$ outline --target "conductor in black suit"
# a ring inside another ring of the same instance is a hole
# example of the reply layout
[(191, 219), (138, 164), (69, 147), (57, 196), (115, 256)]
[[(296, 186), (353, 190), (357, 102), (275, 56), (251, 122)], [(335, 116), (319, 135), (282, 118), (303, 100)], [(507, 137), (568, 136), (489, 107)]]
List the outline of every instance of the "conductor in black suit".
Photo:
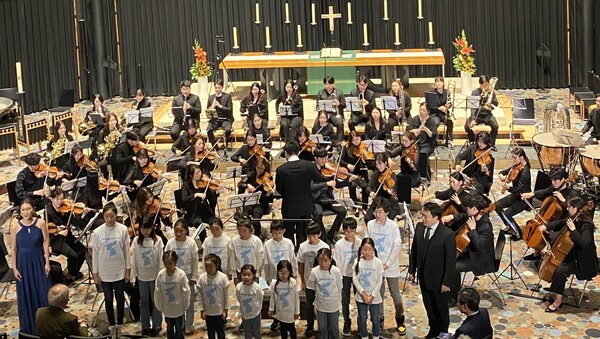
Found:
[(480, 298), (479, 292), (472, 288), (466, 288), (461, 290), (458, 297), (458, 307), (459, 311), (467, 316), (452, 338), (458, 338), (462, 335), (467, 335), (474, 339), (491, 339), (493, 335), (493, 328), (492, 328), (488, 311), (484, 308), (479, 308)]
[(430, 202), (423, 205), (422, 214), (423, 222), (417, 224), (410, 254), (409, 273), (409, 279), (413, 278), (416, 272), (418, 275), (420, 288), (430, 327), (427, 338), (435, 338), (439, 333), (448, 331), (449, 323), (449, 313), (448, 304), (451, 281), (455, 268), (456, 245), (453, 231), (440, 223), (441, 213), (441, 207), (435, 203)]
[(200, 99), (198, 96), (190, 93), (191, 89), (191, 83), (189, 80), (185, 80), (180, 83), (180, 95), (175, 96), (172, 102), (172, 109), (180, 107), (183, 110), (175, 109), (173, 111), (174, 119), (173, 124), (170, 130), (170, 134), (173, 141), (176, 141), (179, 136), (181, 131), (184, 130), (185, 123), (187, 119), (194, 119), (198, 124), (200, 115), (202, 109)]
[[(285, 144), (284, 150), (287, 161), (286, 163), (277, 168), (275, 180), (276, 190), (282, 195), (282, 215), (284, 219), (290, 218), (299, 219), (312, 219), (314, 210), (314, 204), (311, 189), (311, 182), (320, 182), (324, 180), (312, 162), (299, 159), (297, 155), (300, 149), (299, 145), (297, 141), (290, 141)], [(306, 240), (306, 228), (307, 222), (286, 222), (284, 236), (294, 242), (294, 234), (296, 234), (296, 239), (295, 246), (297, 251), (300, 244)]]

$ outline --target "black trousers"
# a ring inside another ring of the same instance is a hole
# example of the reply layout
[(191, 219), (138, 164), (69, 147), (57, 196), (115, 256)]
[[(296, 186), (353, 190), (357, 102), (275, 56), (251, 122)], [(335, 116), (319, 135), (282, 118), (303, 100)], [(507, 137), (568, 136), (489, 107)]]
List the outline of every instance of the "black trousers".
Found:
[(360, 124), (361, 123), (367, 123), (369, 120), (369, 115), (360, 113), (358, 114), (352, 113), (348, 122), (348, 126), (350, 130), (350, 131), (354, 131), (356, 126)]
[(450, 293), (442, 293), (441, 290), (437, 291), (431, 291), (426, 289), (421, 282), (421, 289), (422, 297), (428, 318), (428, 322), (430, 328), (426, 338), (435, 338), (442, 332), (448, 332), (449, 322), (449, 313), (448, 304)]
[[(263, 204), (258, 204), (260, 205), (245, 206), (243, 212), (245, 216), (249, 216), (253, 219), (261, 219), (265, 214), (269, 213), (269, 208), (268, 203), (265, 207)], [(262, 239), (262, 232), (261, 234), (262, 229), (260, 221), (253, 221), (252, 224), (254, 231), (254, 235)]]
[(298, 116), (292, 117), (286, 117), (280, 117), (280, 133), (283, 140), (288, 141), (296, 135), (297, 131), (304, 123), (303, 118)]
[[(481, 114), (477, 117), (476, 124), (482, 123), (491, 127), (490, 138), (491, 136), (491, 141), (492, 145), (495, 145), (499, 127), (498, 123), (496, 119), (492, 114), (488, 114), (484, 115)], [(468, 133), (468, 138), (471, 143), (475, 142), (475, 135), (470, 126), (471, 121), (475, 120), (475, 116), (471, 115), (466, 121), (464, 127), (465, 131)]]
[(556, 268), (549, 291), (557, 293), (563, 295), (566, 283), (570, 275), (576, 273), (577, 266), (575, 261), (567, 261), (562, 263), (559, 267)]
[(446, 124), (446, 130), (445, 141), (451, 141), (453, 140), (452, 135), (453, 135), (454, 121), (451, 119), (446, 117), (446, 115), (436, 115), (432, 118), (438, 121), (436, 121), (436, 125), (438, 125), (443, 122)]
[(316, 220), (324, 229), (325, 227), (323, 221), (323, 212), (326, 210), (332, 211), (336, 216), (334, 221), (331, 227), (327, 233), (327, 237), (331, 242), (335, 242), (335, 235), (339, 230), (343, 221), (346, 217), (347, 213), (346, 209), (342, 206), (336, 206), (331, 203), (327, 202), (320, 202), (315, 204), (315, 210)]
[[(295, 221), (291, 222), (287, 221), (283, 224), (285, 225), (284, 237), (290, 239), (295, 246), (295, 251), (297, 252), (300, 245), (303, 242), (307, 240), (306, 230), (308, 222), (302, 221)], [(300, 219), (312, 219), (311, 215), (304, 216), (294, 217)], [(292, 218), (284, 216), (284, 218)]]
[(515, 198), (512, 193), (500, 199), (496, 203), (496, 211), (502, 211), (505, 215), (513, 224), (518, 226), (513, 217), (518, 214), (524, 211), (530, 209), (526, 202), (520, 199)]
[[(116, 324), (123, 325), (124, 313), (124, 280), (120, 280), (113, 282), (104, 282), (103, 280), (101, 284), (103, 289), (105, 300), (105, 308), (109, 325), (113, 326)], [(117, 317), (115, 322), (115, 316), (113, 302), (113, 295), (117, 302)]]
[(214, 145), (216, 140), (214, 133), (214, 130), (221, 128), (223, 129), (225, 134), (224, 143), (226, 146), (232, 131), (232, 124), (230, 121), (226, 120), (213, 119), (209, 121), (207, 129), (207, 133), (209, 141)]
[(62, 254), (67, 258), (67, 267), (68, 273), (74, 276), (78, 276), (82, 265), (85, 261), (86, 249), (85, 245), (79, 242), (75, 242), (76, 238), (70, 233), (65, 237), (58, 235), (53, 236), (51, 243), (53, 253)]

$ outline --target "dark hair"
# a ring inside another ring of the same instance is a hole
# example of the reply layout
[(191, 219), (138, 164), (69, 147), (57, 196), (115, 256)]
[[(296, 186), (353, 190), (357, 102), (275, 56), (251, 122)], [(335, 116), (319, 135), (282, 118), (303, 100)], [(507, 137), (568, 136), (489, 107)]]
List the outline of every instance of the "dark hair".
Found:
[(489, 83), (489, 79), (490, 80), (488, 76), (486, 75), (481, 75), (479, 78), (479, 84)]
[(195, 164), (191, 164), (186, 167), (186, 180), (189, 180), (187, 181), (192, 182), (195, 171), (197, 169), (201, 171), (203, 173), (202, 167), (199, 166)]
[(387, 154), (385, 153), (377, 153), (375, 156), (375, 161), (379, 161), (383, 163), (387, 166), (388, 166), (388, 160), (389, 158)]
[(357, 83), (359, 83), (368, 84), (369, 80), (369, 78), (365, 75), (359, 75), (358, 78)]
[(409, 131), (405, 131), (403, 135), (404, 136), (406, 136), (411, 142), (415, 140), (416, 138), (415, 134), (413, 133), (415, 132)]
[(140, 140), (140, 136), (139, 135), (135, 130), (131, 130), (131, 131), (126, 132), (126, 136), (127, 140), (135, 141), (139, 141)]
[(489, 206), (487, 201), (481, 196), (479, 192), (472, 192), (466, 196), (462, 202), (463, 206), (467, 208), (471, 208), (473, 207), (478, 208), (476, 209), (480, 211)]
[(55, 198), (59, 196), (64, 194), (64, 192), (61, 187), (57, 187), (51, 191), (50, 194), (50, 198)]
[(565, 179), (569, 176), (567, 171), (562, 167), (556, 167), (551, 170), (550, 169), (549, 176), (551, 180), (556, 180)]
[(241, 273), (242, 273), (246, 270), (250, 270), (254, 277), (256, 277), (257, 270), (256, 269), (252, 264), (245, 264), (241, 267), (240, 272)]
[(298, 153), (300, 149), (299, 143), (295, 140), (291, 140), (287, 142), (284, 147), (284, 150), (289, 156), (298, 154)]
[(335, 78), (332, 76), (325, 76), (323, 79), (323, 84), (334, 84), (335, 82)]
[(530, 161), (525, 151), (522, 147), (514, 147), (511, 153), (519, 157), (520, 156), (522, 156), (525, 160), (528, 165), (530, 165)]
[(491, 146), (491, 137), (489, 132), (485, 131), (482, 131), (478, 133), (476, 137), (476, 141), (482, 141), (486, 146), (487, 147)]
[(153, 244), (155, 244), (158, 239), (155, 229), (155, 216), (151, 214), (145, 214), (142, 219), (141, 223), (139, 225), (139, 230), (137, 238), (137, 244), (143, 247), (143, 243), (146, 237), (142, 234), (141, 229), (150, 229), (150, 233), (148, 237), (152, 239), (153, 240)]
[(390, 201), (379, 196), (378, 196), (374, 199), (373, 204), (373, 211), (374, 211), (379, 208), (382, 208), (386, 213), (390, 211), (391, 206)]
[(217, 255), (213, 253), (209, 253), (204, 259), (204, 263), (211, 262), (217, 266), (217, 270), (220, 271), (222, 271), (221, 266), (221, 258)]
[(270, 231), (272, 232), (278, 230), (284, 230), (285, 228), (282, 222), (280, 221), (273, 221), (270, 226)]
[(154, 197), (154, 195), (149, 187), (145, 186), (139, 189), (135, 201), (135, 208), (134, 206), (137, 216), (137, 218), (141, 218), (144, 214), (147, 214), (147, 200), (152, 197)]
[(102, 95), (98, 93), (94, 95), (94, 97), (93, 101), (95, 101), (95, 99), (97, 99), (102, 103), (104, 103), (104, 99)]
[(430, 112), (430, 108), (428, 103), (426, 102), (422, 102), (419, 106), (419, 108), (424, 106), (426, 109), (429, 114)]
[(284, 84), (283, 88), (285, 92), (285, 86), (286, 88), (287, 84), (290, 84), (292, 87), (292, 89), (294, 85), (295, 87), (295, 83), (293, 79), (287, 79), (284, 83)]
[(20, 212), (20, 207), (25, 204), (29, 204), (35, 211), (36, 205), (35, 201), (31, 198), (26, 198), (22, 200), (19, 206), (19, 210)]
[(343, 230), (352, 229), (356, 230), (357, 228), (357, 223), (356, 219), (349, 217), (348, 217), (344, 219), (342, 223), (342, 228)]
[(193, 119), (189, 119), (187, 123), (186, 124), (186, 130), (192, 128), (193, 128), (197, 129), (198, 127), (198, 126), (195, 120)]
[(186, 236), (189, 236), (189, 226), (188, 222), (184, 219), (178, 219), (173, 226), (173, 229), (177, 228), (175, 227), (180, 227), (184, 228), (186, 232)]
[(180, 87), (180, 88), (185, 87), (191, 87), (191, 82), (188, 80), (183, 80), (182, 82), (181, 80)]
[(248, 136), (255, 138), (256, 138), (256, 134), (253, 129), (248, 129), (247, 134), (246, 132), (245, 138), (250, 137)]
[(83, 151), (83, 148), (78, 144), (74, 144), (71, 150), (71, 155), (73, 155), (73, 156), (79, 152), (79, 151)]
[(213, 217), (210, 221), (209, 226), (209, 228), (213, 226), (214, 225), (216, 225), (222, 228), (223, 230), (224, 226), (224, 225), (221, 219), (222, 218), (217, 217)]
[(374, 128), (375, 124), (375, 120), (372, 113), (376, 110), (377, 111), (379, 112), (380, 116), (379, 115), (380, 127), (381, 129), (385, 129), (386, 126), (381, 109), (379, 107), (376, 106), (371, 110), (371, 114), (369, 114), (369, 120)]
[[(140, 148), (136, 154), (136, 160), (140, 158), (144, 158), (149, 159), (149, 155), (147, 150), (144, 148)], [(136, 166), (140, 167), (139, 166), (139, 162), (136, 161)]]
[(323, 110), (322, 110), (318, 112), (317, 117), (317, 121), (318, 121), (321, 115), (325, 115), (326, 118), (327, 116), (327, 123), (329, 123), (329, 119), (328, 112)]
[(162, 260), (163, 262), (167, 260), (169, 260), (177, 264), (179, 258), (177, 252), (173, 250), (168, 250), (163, 253)]
[(355, 273), (359, 274), (359, 262), (361, 258), (362, 247), (367, 244), (371, 246), (374, 250), (374, 254), (377, 258), (378, 255), (374, 240), (373, 239), (369, 237), (364, 237), (366, 238), (363, 238), (360, 245), (358, 249), (357, 261), (355, 267)]
[(299, 128), (297, 130), (295, 137), (295, 139), (298, 139), (299, 136), (304, 135), (307, 137), (311, 136), (310, 135), (310, 132), (306, 126), (299, 126)]
[(437, 204), (433, 202), (427, 202), (422, 206), (424, 211), (426, 211), (430, 212), (432, 216), (439, 219), (440, 218), (441, 218), (442, 211), (440, 206)]
[(139, 88), (135, 91), (137, 92), (135, 93), (137, 97), (138, 94), (142, 96), (145, 96), (145, 93), (143, 89)]
[(321, 231), (320, 227), (318, 223), (314, 221), (310, 221), (306, 229), (306, 234), (309, 235), (319, 235)]
[(460, 182), (464, 182), (464, 177), (461, 172), (457, 171), (455, 171), (450, 174), (450, 178), (454, 178), (456, 180)]
[(313, 152), (314, 157), (320, 157), (318, 158), (327, 157), (327, 151), (324, 146), (322, 146), (320, 145), (315, 148)]
[(332, 257), (332, 252), (330, 248), (324, 247), (318, 250), (315, 257), (314, 261), (313, 266), (314, 267), (318, 266), (318, 261), (319, 257), (323, 256), (328, 257), (331, 263), (328, 271), (330, 272), (331, 271), (331, 267), (335, 265), (335, 261)]
[(444, 79), (441, 75), (437, 75), (439, 76), (436, 76), (434, 81), (436, 82), (438, 81), (442, 81), (443, 83)]
[(40, 163), (41, 157), (39, 154), (35, 153), (31, 153), (24, 157), (23, 158), (24, 161), (27, 165), (32, 166), (39, 165)]
[(117, 209), (114, 203), (112, 202), (110, 202), (104, 206), (102, 212), (104, 214), (107, 212), (112, 211), (115, 215), (118, 214)]
[[(281, 259), (277, 264), (276, 268), (277, 272), (278, 272), (285, 268), (288, 269), (290, 277), (294, 276), (293, 275), (293, 267), (290, 261), (285, 259)], [(281, 281), (279, 277), (279, 274), (276, 274), (276, 282), (274, 286), (274, 290), (277, 295), (277, 284)]]
[(65, 127), (65, 136), (69, 134), (68, 128), (64, 122), (65, 121), (59, 120), (61, 121), (57, 121), (55, 125), (53, 127), (53, 136), (52, 141), (55, 142), (58, 140), (59, 136), (58, 129), (59, 131), (60, 127), (64, 125)]
[(478, 292), (474, 288), (467, 287), (460, 290), (457, 300), (460, 305), (466, 305), (469, 310), (475, 312), (479, 310), (480, 296)]
[(219, 85), (223, 87), (224, 86), (224, 82), (223, 79), (218, 78), (216, 81), (215, 79), (214, 86)]
[(248, 228), (251, 232), (253, 231), (253, 227), (249, 218), (245, 217), (242, 217), (237, 220), (237, 224), (236, 228), (244, 227)]
[(579, 214), (579, 218), (585, 221), (589, 222), (593, 224), (595, 230), (595, 226), (593, 222), (593, 218), (594, 208), (588, 213), (585, 212), (580, 210), (585, 207), (588, 203), (588, 200), (578, 194), (574, 194), (570, 196), (571, 197), (567, 200), (567, 204), (577, 209), (577, 210)]
[[(254, 100), (254, 96), (252, 92), (252, 88), (257, 87), (255, 88), (259, 89), (259, 96), (260, 94), (261, 86), (260, 82), (253, 82), (251, 85), (249, 93), (247, 97), (247, 99), (251, 101)], [(261, 98), (262, 100), (262, 95)]]

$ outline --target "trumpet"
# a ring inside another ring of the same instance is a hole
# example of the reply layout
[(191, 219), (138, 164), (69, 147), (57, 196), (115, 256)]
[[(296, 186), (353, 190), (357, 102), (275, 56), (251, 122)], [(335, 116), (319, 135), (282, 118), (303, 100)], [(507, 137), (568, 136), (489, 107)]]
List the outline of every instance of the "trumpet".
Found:
[(358, 98), (360, 102), (360, 104), (362, 108), (362, 114), (365, 115), (366, 115), (365, 108), (366, 105), (364, 97), (365, 97), (364, 93), (362, 92), (358, 94)]

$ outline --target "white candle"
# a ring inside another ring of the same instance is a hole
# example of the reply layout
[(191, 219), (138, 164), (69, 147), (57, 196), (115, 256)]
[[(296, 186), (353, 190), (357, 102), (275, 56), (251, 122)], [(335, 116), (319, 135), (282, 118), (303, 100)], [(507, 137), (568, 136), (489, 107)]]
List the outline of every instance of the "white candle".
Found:
[(348, 2), (347, 5), (347, 18), (348, 16), (347, 24), (352, 24), (352, 11), (351, 2)]
[(238, 44), (238, 40), (237, 27), (234, 26), (233, 29), (233, 48), (239, 48)]
[(301, 25), (297, 25), (297, 47), (303, 47), (302, 42)]
[(260, 8), (258, 1), (255, 6), (256, 16), (255, 24), (256, 23), (260, 23), (260, 11), (259, 6)]
[(368, 36), (367, 23), (363, 23), (363, 45), (368, 45)]
[(17, 83), (18, 93), (24, 93), (22, 77), (21, 63), (19, 62), (16, 63), (16, 67)]
[(423, 18), (422, 11), (422, 0), (418, 0), (418, 17), (416, 18), (421, 19)]
[(388, 1), (386, 0), (384, 0), (383, 5), (384, 6), (383, 11), (383, 20), (389, 20), (388, 13)]
[(315, 3), (311, 3), (311, 25), (316, 25), (316, 12)]
[(400, 38), (399, 23), (395, 23), (395, 44), (399, 44), (400, 42)]
[(286, 1), (285, 6), (285, 23), (290, 23), (289, 14), (289, 5)]
[(434, 43), (433, 36), (433, 25), (431, 21), (428, 23), (429, 29), (429, 43), (432, 44)]
[(270, 40), (270, 30), (269, 26), (267, 26), (265, 27), (266, 39), (266, 46), (264, 47), (269, 48), (271, 47)]

